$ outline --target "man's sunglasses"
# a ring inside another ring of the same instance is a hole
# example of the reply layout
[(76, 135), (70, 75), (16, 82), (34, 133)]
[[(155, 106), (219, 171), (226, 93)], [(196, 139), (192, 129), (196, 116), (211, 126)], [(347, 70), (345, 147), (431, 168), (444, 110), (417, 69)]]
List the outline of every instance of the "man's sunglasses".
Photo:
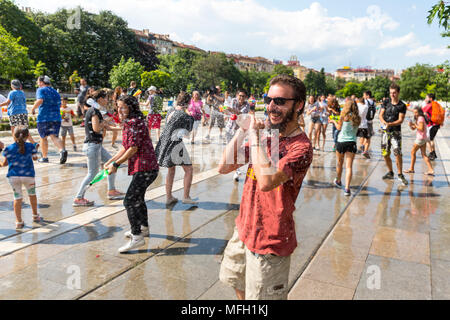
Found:
[(284, 98), (280, 97), (272, 98), (268, 96), (265, 96), (264, 99), (264, 103), (268, 105), (273, 101), (275, 105), (280, 106), (281, 106), (285, 105), (287, 101), (295, 101), (298, 99), (292, 98)]

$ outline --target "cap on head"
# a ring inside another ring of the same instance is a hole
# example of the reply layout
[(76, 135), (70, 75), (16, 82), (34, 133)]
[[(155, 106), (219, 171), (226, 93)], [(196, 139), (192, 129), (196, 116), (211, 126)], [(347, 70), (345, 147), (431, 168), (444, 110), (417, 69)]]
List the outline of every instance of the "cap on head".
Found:
[(47, 85), (49, 85), (51, 82), (49, 77), (45, 75), (46, 76), (39, 76), (38, 80), (42, 82)]
[(15, 79), (11, 81), (11, 85), (14, 89), (19, 90), (17, 89), (21, 89), (22, 85), (20, 81), (16, 79)]
[(147, 91), (156, 91), (157, 90), (155, 86), (150, 86)]

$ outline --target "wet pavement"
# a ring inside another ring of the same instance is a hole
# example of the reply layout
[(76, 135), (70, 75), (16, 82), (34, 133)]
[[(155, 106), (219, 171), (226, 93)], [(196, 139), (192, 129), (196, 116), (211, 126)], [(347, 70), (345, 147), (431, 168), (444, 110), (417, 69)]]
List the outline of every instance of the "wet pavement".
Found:
[[(26, 226), (23, 232), (15, 231), (10, 188), (5, 177), (7, 168), (0, 168), (0, 181), (3, 187), (0, 191), (0, 299), (235, 299), (233, 291), (218, 281), (221, 256), (234, 227), (243, 187), (243, 175), (239, 183), (232, 181), (232, 174), (219, 175), (216, 168), (224, 144), (218, 142), (218, 129), (213, 129), (211, 144), (185, 142), (194, 162), (194, 181), (190, 197), (197, 198), (200, 204), (196, 207), (180, 203), (166, 208), (164, 183), (167, 170), (162, 168), (157, 179), (149, 188), (146, 195), (151, 235), (145, 246), (128, 254), (118, 254), (116, 250), (126, 242), (123, 233), (130, 228), (122, 202), (107, 200), (107, 182), (100, 182), (87, 192), (86, 197), (95, 201), (95, 208), (72, 208), (72, 201), (86, 172), (86, 159), (81, 152), (72, 152), (71, 141), (67, 141), (69, 156), (67, 164), (59, 165), (59, 157), (51, 144), (50, 164), (35, 163), (38, 201), (44, 222), (38, 224), (31, 221), (31, 212), (26, 195), (23, 216)], [(368, 160), (359, 155), (355, 158), (351, 198), (332, 185), (335, 174), (335, 155), (331, 150), (330, 127), (325, 152), (317, 151), (296, 203), (295, 217), (298, 246), (291, 259), (289, 299), (450, 299), (450, 237), (449, 186), (444, 167), (450, 160), (450, 155), (438, 140), (438, 158), (434, 163), (436, 174), (435, 178), (424, 176), (425, 165), (418, 155), (415, 174), (406, 175), (411, 185), (402, 188), (397, 180), (385, 182), (380, 178), (387, 170), (381, 159), (379, 133), (372, 141), (372, 159)], [(404, 167), (408, 167), (414, 135), (404, 126)], [(121, 168), (116, 179), (118, 189), (125, 191), (130, 180), (125, 167)], [(181, 199), (183, 170), (178, 167), (175, 178), (174, 196)], [(76, 127), (77, 142), (80, 150), (85, 129)], [(110, 133), (103, 144), (112, 154), (116, 151), (110, 147)], [(449, 131), (442, 130), (442, 141), (448, 141)], [(196, 140), (207, 133), (199, 132)], [(1, 138), (7, 144), (11, 138)]]

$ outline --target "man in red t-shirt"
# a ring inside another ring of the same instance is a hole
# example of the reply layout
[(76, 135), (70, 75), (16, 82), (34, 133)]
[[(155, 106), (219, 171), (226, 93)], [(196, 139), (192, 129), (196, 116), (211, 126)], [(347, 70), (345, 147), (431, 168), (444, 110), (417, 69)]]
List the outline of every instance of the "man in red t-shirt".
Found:
[(432, 103), (435, 99), (435, 95), (431, 93), (426, 96), (425, 100), (426, 104), (422, 109), (424, 112), (428, 120), (428, 125), (427, 123), (429, 141), (427, 143), (430, 152), (428, 156), (430, 160), (435, 160), (437, 157), (435, 152), (435, 148), (434, 139), (440, 127), (441, 126), (436, 124), (431, 121), (432, 113)]
[[(236, 220), (235, 231), (225, 250), (220, 272), (220, 280), (234, 288), (239, 299), (286, 299), (288, 292), (288, 280), (290, 264), (290, 257), (297, 245), (293, 215), (296, 200), (304, 178), (312, 161), (313, 151), (310, 141), (298, 125), (298, 116), (303, 112), (306, 95), (306, 90), (302, 81), (292, 76), (280, 75), (271, 80), (269, 92), (265, 99), (269, 116), (266, 124), (252, 114), (249, 128), (241, 126), (224, 151), (219, 168), (220, 174), (226, 174), (235, 170), (251, 160), (249, 164), (240, 207), (240, 213)], [(267, 127), (270, 131), (270, 136), (266, 138), (260, 137), (259, 131)], [(249, 143), (242, 144), (248, 133)]]

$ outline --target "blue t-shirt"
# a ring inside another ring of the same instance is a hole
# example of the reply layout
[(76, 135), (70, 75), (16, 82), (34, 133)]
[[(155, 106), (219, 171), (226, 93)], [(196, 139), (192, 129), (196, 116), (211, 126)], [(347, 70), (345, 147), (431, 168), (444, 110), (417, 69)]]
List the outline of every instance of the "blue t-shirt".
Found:
[(39, 88), (36, 92), (36, 99), (43, 99), (43, 103), (39, 108), (39, 112), (37, 118), (37, 122), (61, 122), (61, 116), (60, 111), (61, 99), (60, 95), (56, 90), (51, 87), (46, 86)]
[(27, 114), (26, 101), (26, 97), (23, 91), (21, 90), (14, 90), (9, 93), (8, 98), (11, 101), (8, 107), (7, 112), (8, 116), (20, 114)]
[(33, 144), (26, 142), (25, 145), (25, 151), (24, 155), (19, 152), (19, 147), (18, 143), (14, 143), (8, 146), (4, 149), (3, 154), (6, 158), (8, 162), (9, 169), (8, 170), (7, 177), (13, 176), (26, 177), (35, 177), (35, 172), (32, 157), (37, 151)]

